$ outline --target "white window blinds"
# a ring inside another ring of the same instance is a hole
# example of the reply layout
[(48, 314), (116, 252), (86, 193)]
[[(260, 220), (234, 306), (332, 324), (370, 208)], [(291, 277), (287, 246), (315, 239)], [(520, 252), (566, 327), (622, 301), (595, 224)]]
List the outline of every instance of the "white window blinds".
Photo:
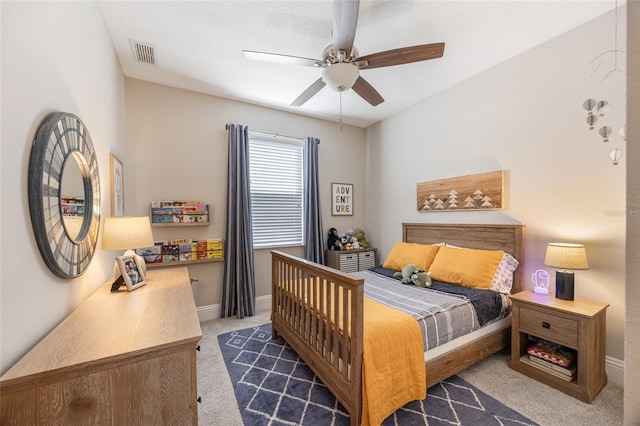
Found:
[(254, 248), (303, 245), (303, 145), (301, 140), (280, 140), (266, 136), (257, 136), (250, 132), (249, 136), (250, 142), (250, 188), (252, 215), (253, 239)]

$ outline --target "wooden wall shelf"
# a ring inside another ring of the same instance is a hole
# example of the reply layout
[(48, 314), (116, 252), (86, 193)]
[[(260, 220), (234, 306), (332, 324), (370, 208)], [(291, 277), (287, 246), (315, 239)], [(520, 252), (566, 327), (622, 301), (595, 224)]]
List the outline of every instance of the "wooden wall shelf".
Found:
[(187, 226), (210, 226), (210, 208), (209, 204), (205, 204), (205, 210), (203, 214), (185, 213), (161, 214), (160, 217), (165, 216), (169, 216), (174, 219), (177, 217), (199, 217), (206, 216), (207, 220), (202, 222), (198, 221), (193, 222), (189, 221), (181, 222), (154, 222), (153, 218), (155, 217), (154, 213), (154, 209), (160, 210), (181, 209), (181, 206), (172, 207), (168, 206), (164, 207), (153, 207), (153, 202), (149, 208), (149, 216), (152, 227), (164, 227)]
[(200, 226), (209, 226), (211, 222), (196, 222), (192, 223), (152, 223), (151, 226), (154, 227), (179, 227)]
[(147, 263), (146, 265), (148, 269), (151, 268), (176, 267), (187, 266), (185, 265), (204, 263), (220, 262), (224, 261), (224, 258), (210, 258), (212, 259), (207, 259), (193, 260), (173, 262), (163, 263)]

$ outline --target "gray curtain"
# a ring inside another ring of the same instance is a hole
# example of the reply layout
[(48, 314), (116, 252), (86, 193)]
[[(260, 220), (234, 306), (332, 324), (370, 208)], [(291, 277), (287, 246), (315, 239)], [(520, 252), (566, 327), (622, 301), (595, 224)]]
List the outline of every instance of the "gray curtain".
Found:
[(249, 169), (249, 145), (248, 128), (244, 126), (231, 124), (228, 127), (228, 163), (226, 229), (224, 261), (224, 272), (221, 309), (221, 317), (227, 317), (235, 314), (239, 318), (255, 315), (255, 285), (253, 243), (251, 212)]
[(318, 166), (318, 151), (319, 139), (311, 137), (307, 137), (305, 143), (305, 154), (304, 159), (305, 163), (304, 190), (304, 199), (305, 211), (304, 224), (305, 246), (304, 250), (306, 259), (317, 263), (324, 264), (324, 240), (320, 199), (319, 177)]

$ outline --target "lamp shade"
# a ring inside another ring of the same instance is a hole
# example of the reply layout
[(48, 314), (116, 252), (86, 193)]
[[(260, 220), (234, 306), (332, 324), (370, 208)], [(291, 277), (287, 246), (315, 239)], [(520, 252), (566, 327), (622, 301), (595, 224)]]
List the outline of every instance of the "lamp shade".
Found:
[(359, 70), (355, 65), (348, 63), (336, 63), (325, 68), (322, 74), (322, 79), (325, 83), (328, 86), (332, 89), (339, 92), (350, 89), (359, 77)]
[(588, 269), (588, 263), (585, 246), (581, 244), (557, 243), (549, 243), (547, 246), (544, 264), (548, 266), (565, 269), (577, 270), (582, 269)]
[(146, 215), (141, 217), (107, 217), (105, 220), (103, 233), (102, 246), (103, 250), (126, 250), (152, 246), (154, 242), (150, 222)]

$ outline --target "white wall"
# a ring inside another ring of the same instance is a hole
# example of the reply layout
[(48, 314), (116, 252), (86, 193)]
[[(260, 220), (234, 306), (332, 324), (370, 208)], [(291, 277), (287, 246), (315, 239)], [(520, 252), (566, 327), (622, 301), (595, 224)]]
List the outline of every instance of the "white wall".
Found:
[(627, 2), (628, 16), (627, 52), (629, 59), (627, 82), (628, 82), (628, 108), (627, 119), (629, 126), (627, 157), (628, 168), (627, 183), (627, 241), (626, 310), (627, 320), (626, 324), (625, 359), (625, 393), (624, 397), (625, 417), (625, 425), (631, 426), (640, 424), (640, 332), (640, 287), (637, 282), (640, 274), (640, 166), (640, 119), (640, 53), (640, 18), (640, 2)]
[[(297, 137), (313, 136), (319, 138), (320, 183), (322, 190), (323, 225), (325, 230), (335, 226), (341, 233), (350, 228), (363, 227), (365, 218), (364, 129), (344, 125), (341, 132), (339, 124), (155, 84), (126, 78), (126, 134), (129, 150), (125, 171), (129, 201), (125, 207), (127, 215), (147, 215), (151, 200), (198, 199), (210, 204), (211, 225), (207, 227), (153, 228), (155, 239), (191, 238), (198, 239), (225, 237), (227, 153), (228, 145), (225, 123), (245, 124), (252, 130)], [(197, 307), (205, 307), (221, 303), (222, 262), (189, 266), (190, 272), (200, 280), (193, 287)], [(355, 215), (348, 217), (333, 217), (330, 213), (330, 182), (354, 183)], [(271, 263), (270, 250), (256, 250), (255, 258), (256, 296), (270, 296)], [(304, 254), (302, 247), (284, 250), (300, 256)]]
[(81, 118), (91, 134), (98, 159), (101, 181), (101, 208), (103, 217), (109, 213), (109, 153), (112, 149), (124, 153), (124, 79), (99, 9), (95, 3), (72, 2), (1, 2), (2, 59), (1, 200), (0, 262), (1, 272), (1, 348), (0, 371), (5, 371), (62, 320), (113, 273), (114, 253), (101, 251), (99, 246), (87, 271), (80, 278), (69, 280), (59, 279), (50, 272), (42, 260), (31, 227), (27, 191), (28, 166), (31, 144), (40, 123), (48, 113), (56, 111), (71, 112)]
[[(545, 268), (554, 276), (554, 270), (543, 265), (546, 243), (554, 241), (583, 243), (587, 246), (590, 270), (576, 272), (576, 295), (610, 303), (607, 313), (607, 355), (623, 360), (625, 296), (625, 162), (614, 168), (608, 158), (608, 151), (621, 143), (604, 144), (596, 133), (587, 130), (582, 102), (589, 97), (608, 100), (617, 109), (605, 119), (616, 130), (624, 123), (625, 87), (624, 75), (617, 73), (600, 85), (598, 78), (591, 78), (589, 63), (598, 54), (610, 49), (614, 22), (612, 12), (455, 86), (367, 129), (367, 228), (384, 257), (396, 241), (401, 240), (401, 222), (496, 223), (522, 223), (526, 225), (524, 274), (528, 287), (533, 287), (529, 278), (537, 268)], [(506, 208), (500, 211), (472, 212), (420, 213), (416, 211), (416, 183), (489, 171), (506, 170)], [(620, 23), (624, 28), (625, 16), (621, 11)]]

